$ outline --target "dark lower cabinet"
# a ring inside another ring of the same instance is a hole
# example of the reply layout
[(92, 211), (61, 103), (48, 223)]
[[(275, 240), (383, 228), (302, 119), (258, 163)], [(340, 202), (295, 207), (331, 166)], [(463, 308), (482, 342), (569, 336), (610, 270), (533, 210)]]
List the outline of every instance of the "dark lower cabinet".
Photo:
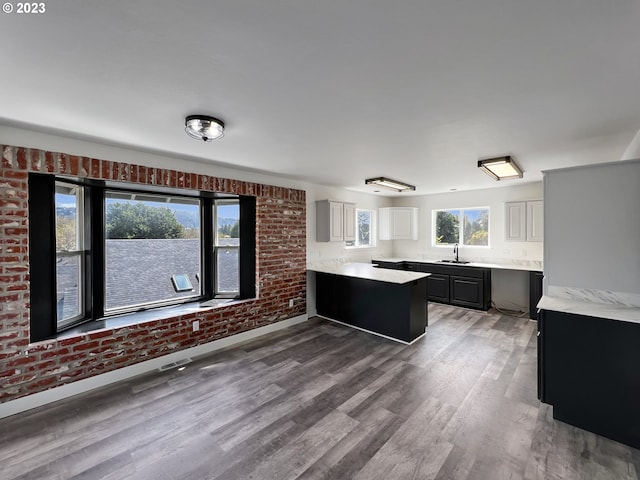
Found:
[(454, 265), (442, 263), (426, 263), (409, 261), (395, 262), (374, 261), (379, 267), (417, 271), (431, 274), (427, 281), (428, 285), (427, 299), (430, 301), (472, 308), (487, 311), (491, 306), (491, 269), (464, 265)]
[(543, 290), (543, 280), (544, 276), (542, 272), (530, 271), (529, 274), (529, 309), (530, 319), (538, 320), (537, 305), (540, 300), (542, 296)]
[(542, 402), (553, 405), (553, 418), (604, 436), (636, 448), (640, 448), (640, 324), (636, 323), (545, 310), (540, 312), (538, 323), (538, 378), (539, 396)]
[(484, 303), (483, 300), (484, 287), (482, 279), (454, 276), (450, 276), (450, 303), (453, 305), (476, 308), (482, 308)]
[(428, 300), (443, 303), (449, 303), (450, 301), (449, 289), (450, 277), (449, 275), (439, 274), (432, 273), (427, 279), (427, 296)]

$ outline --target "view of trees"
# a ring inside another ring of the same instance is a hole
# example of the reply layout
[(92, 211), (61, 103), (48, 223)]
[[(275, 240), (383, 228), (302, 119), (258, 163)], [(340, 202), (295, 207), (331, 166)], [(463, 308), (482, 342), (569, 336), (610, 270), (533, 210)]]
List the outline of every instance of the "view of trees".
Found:
[(173, 211), (165, 207), (148, 206), (143, 203), (125, 203), (117, 202), (107, 206), (106, 219), (106, 238), (111, 239), (171, 239), (187, 237), (185, 229), (178, 221)]
[[(488, 209), (474, 209), (469, 211), (461, 210), (445, 210), (436, 212), (436, 232), (435, 234), (436, 244), (443, 245), (459, 243), (463, 245), (473, 245), (488, 246), (489, 214)], [(462, 243), (460, 240), (460, 224), (462, 216)], [(471, 220), (474, 216), (476, 220)]]
[(488, 227), (489, 218), (487, 210), (481, 210), (479, 215), (474, 221), (470, 221), (465, 214), (464, 219), (463, 229), (464, 235), (464, 245), (480, 245), (484, 246), (488, 245)]
[(78, 250), (76, 243), (77, 239), (76, 234), (76, 225), (75, 216), (71, 217), (56, 216), (56, 251), (74, 251)]
[(239, 238), (239, 221), (234, 222), (236, 223), (230, 224), (218, 225), (218, 236), (221, 238)]
[(436, 215), (436, 244), (452, 244), (459, 243), (459, 212), (455, 210), (455, 214), (449, 211), (438, 211)]
[(358, 210), (357, 213), (358, 240), (358, 245), (370, 245), (371, 243), (370, 237), (371, 219), (371, 212), (366, 210)]

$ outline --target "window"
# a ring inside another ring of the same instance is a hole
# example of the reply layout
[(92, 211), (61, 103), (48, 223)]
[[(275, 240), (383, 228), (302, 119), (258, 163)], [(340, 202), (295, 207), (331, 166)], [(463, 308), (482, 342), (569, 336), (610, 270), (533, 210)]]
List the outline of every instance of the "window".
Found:
[(40, 341), (78, 324), (111, 315), (137, 311), (155, 307), (216, 298), (251, 298), (255, 297), (256, 204), (255, 197), (188, 191), (143, 186), (143, 191), (131, 190), (128, 185), (111, 182), (83, 181), (33, 173), (29, 177), (29, 241), (30, 247), (31, 341)]
[(356, 237), (355, 241), (350, 241), (346, 242), (346, 246), (351, 247), (371, 247), (375, 246), (375, 225), (374, 221), (375, 217), (375, 212), (371, 210), (361, 209), (355, 209), (356, 221)]
[[(105, 194), (105, 301), (104, 305), (105, 313), (127, 310), (146, 305), (174, 303), (174, 300), (200, 297), (202, 292), (198, 280), (201, 271), (200, 200), (192, 198), (155, 195), (108, 190)], [(172, 277), (184, 274), (194, 288), (175, 290)]]
[(433, 230), (434, 234), (433, 241), (433, 246), (450, 246), (456, 244), (467, 246), (489, 246), (489, 207), (479, 207), (477, 208), (433, 210)]
[(79, 186), (56, 181), (55, 186), (55, 240), (56, 262), (56, 318), (58, 327), (62, 328), (73, 323), (83, 316), (84, 309), (83, 290), (84, 280), (84, 267), (83, 188)]
[(216, 293), (227, 296), (239, 293), (239, 255), (240, 239), (239, 204), (237, 200), (225, 200), (216, 200), (214, 210), (216, 230), (214, 251), (214, 255), (216, 278)]

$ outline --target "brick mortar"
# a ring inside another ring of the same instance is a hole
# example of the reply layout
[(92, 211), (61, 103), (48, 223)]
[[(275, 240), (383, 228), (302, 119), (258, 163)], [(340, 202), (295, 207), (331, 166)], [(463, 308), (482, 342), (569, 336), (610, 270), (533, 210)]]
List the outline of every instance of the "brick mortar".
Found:
[[(306, 191), (167, 169), (150, 167), (13, 146), (0, 145), (1, 157), (0, 162), (0, 403), (11, 400), (178, 351), (306, 313)], [(29, 293), (28, 196), (27, 179), (30, 172), (125, 182), (134, 187), (138, 184), (256, 196), (256, 279), (259, 299), (222, 307), (201, 313), (184, 315), (59, 339), (29, 344)], [(191, 332), (191, 321), (200, 320), (200, 332)], [(289, 300), (294, 300), (294, 308), (288, 308)]]

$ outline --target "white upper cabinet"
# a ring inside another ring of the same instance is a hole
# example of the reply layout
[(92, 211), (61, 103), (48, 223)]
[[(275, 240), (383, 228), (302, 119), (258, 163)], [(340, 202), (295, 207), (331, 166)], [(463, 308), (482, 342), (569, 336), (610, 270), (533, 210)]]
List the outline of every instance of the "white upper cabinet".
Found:
[(534, 242), (542, 242), (544, 237), (543, 230), (543, 200), (535, 200), (537, 201), (517, 202), (507, 202), (505, 205), (505, 238), (507, 241)]
[(505, 228), (505, 240), (510, 241), (519, 241), (523, 242), (526, 241), (526, 202), (509, 202), (505, 204), (505, 217), (506, 221)]
[(355, 204), (325, 200), (321, 201), (316, 201), (316, 241), (321, 242), (334, 242), (355, 240)]
[(418, 208), (410, 207), (386, 207), (379, 209), (379, 238), (382, 240), (418, 240)]
[(356, 241), (356, 205), (349, 203), (344, 203), (343, 206), (344, 224), (343, 222), (344, 230), (344, 241)]
[(527, 202), (527, 241), (542, 242), (544, 238), (544, 226), (543, 217), (544, 213), (543, 206), (543, 200), (533, 201)]

